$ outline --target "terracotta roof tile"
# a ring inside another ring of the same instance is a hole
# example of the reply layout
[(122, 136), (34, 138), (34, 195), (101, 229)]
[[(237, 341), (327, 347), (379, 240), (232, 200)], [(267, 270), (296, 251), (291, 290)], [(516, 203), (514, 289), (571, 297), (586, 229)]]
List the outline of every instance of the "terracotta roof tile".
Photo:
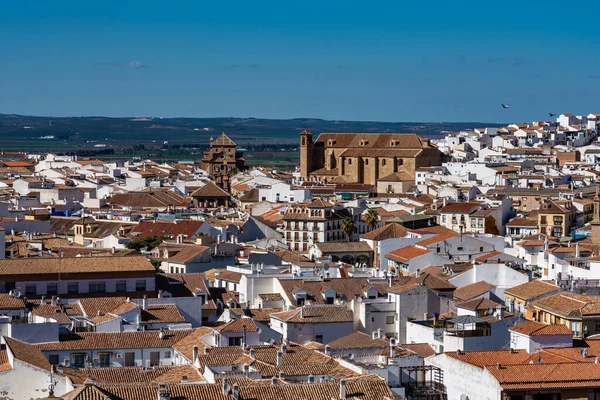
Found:
[(539, 280), (535, 280), (530, 282), (515, 286), (515, 287), (505, 290), (505, 294), (513, 295), (520, 298), (524, 300), (528, 300), (537, 298), (537, 297), (553, 293), (561, 290), (553, 284), (545, 282)]
[(367, 233), (362, 235), (361, 238), (370, 240), (379, 241), (396, 238), (403, 238), (407, 236), (408, 230), (403, 226), (397, 223), (391, 223), (379, 228), (371, 231)]
[(59, 342), (47, 343), (35, 346), (43, 351), (60, 350), (108, 349), (126, 349), (155, 347), (159, 348), (166, 347), (170, 347), (190, 334), (193, 330), (171, 330), (166, 332), (161, 340), (159, 331), (122, 332), (116, 333), (104, 333), (82, 332), (74, 334), (61, 335)]
[(145, 256), (128, 256), (126, 257), (89, 257), (83, 258), (79, 257), (67, 258), (42, 258), (0, 259), (0, 276), (23, 275), (53, 274), (62, 273), (96, 273), (119, 272), (128, 272), (132, 271), (143, 272), (152, 272), (156, 270)]
[(544, 336), (561, 335), (565, 335), (572, 336), (573, 334), (571, 330), (565, 325), (557, 324), (559, 325), (550, 325), (537, 322), (533, 321), (529, 321), (522, 324), (515, 326), (509, 328), (509, 330), (530, 336)]
[(271, 317), (288, 323), (307, 323), (312, 324), (327, 323), (354, 322), (354, 316), (352, 311), (345, 306), (322, 305), (303, 306), (304, 311), (302, 316), (302, 307), (289, 311), (285, 311), (272, 314)]
[(392, 259), (396, 261), (405, 262), (409, 262), (411, 259), (419, 257), (431, 252), (428, 250), (413, 246), (407, 246), (402, 248), (398, 249), (386, 254), (385, 257)]
[(447, 232), (441, 233), (429, 238), (424, 239), (416, 243), (416, 245), (424, 247), (426, 247), (439, 242), (455, 237), (461, 235), (458, 233), (453, 231), (449, 231)]
[(470, 300), (475, 298), (481, 296), (497, 286), (484, 281), (480, 281), (456, 289), (454, 292), (454, 297), (459, 300), (464, 301)]
[(13, 354), (14, 358), (38, 368), (48, 371), (52, 370), (50, 364), (44, 355), (39, 349), (32, 345), (4, 336), (3, 338), (8, 348)]

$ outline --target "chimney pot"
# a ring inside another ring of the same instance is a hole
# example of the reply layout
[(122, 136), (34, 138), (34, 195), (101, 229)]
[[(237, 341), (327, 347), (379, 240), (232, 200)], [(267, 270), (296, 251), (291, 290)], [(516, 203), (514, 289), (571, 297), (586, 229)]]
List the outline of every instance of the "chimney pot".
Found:
[(346, 399), (346, 382), (343, 378), (341, 381), (340, 379), (340, 399)]
[(223, 379), (222, 382), (222, 393), (225, 397), (226, 396), (229, 394), (229, 388), (228, 381), (227, 379)]
[[(195, 363), (198, 357), (198, 347), (199, 346), (195, 345), (193, 347), (193, 356), (192, 363)], [(207, 348), (204, 349), (206, 353), (206, 350)]]
[(282, 365), (283, 361), (283, 353), (280, 351), (278, 351), (277, 354), (277, 365), (280, 366)]

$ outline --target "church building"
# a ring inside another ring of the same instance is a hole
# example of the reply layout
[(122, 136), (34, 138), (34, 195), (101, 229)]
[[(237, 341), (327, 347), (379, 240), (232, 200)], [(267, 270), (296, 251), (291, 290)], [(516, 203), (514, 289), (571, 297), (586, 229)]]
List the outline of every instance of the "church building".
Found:
[(210, 143), (210, 147), (209, 151), (205, 152), (202, 160), (202, 169), (207, 172), (210, 177), (218, 187), (229, 192), (229, 177), (237, 171), (243, 170), (244, 166), (244, 159), (242, 153), (237, 151), (236, 144), (223, 132), (215, 141), (211, 136)]
[(326, 183), (345, 183), (375, 185), (381, 180), (391, 180), (398, 176), (410, 176), (414, 180), (416, 168), (441, 165), (444, 160), (444, 154), (427, 138), (423, 138), (415, 134), (357, 133), (322, 133), (313, 142), (313, 134), (306, 130), (300, 133), (300, 171), (302, 179), (312, 181), (320, 181)]

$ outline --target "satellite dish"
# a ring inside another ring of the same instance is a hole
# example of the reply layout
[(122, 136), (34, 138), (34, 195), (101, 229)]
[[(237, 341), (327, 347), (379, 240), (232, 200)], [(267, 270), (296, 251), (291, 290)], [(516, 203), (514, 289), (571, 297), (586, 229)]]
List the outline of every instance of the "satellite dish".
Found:
[(20, 298), (21, 296), (21, 292), (18, 290), (17, 289), (14, 293), (15, 298)]
[(492, 307), (489, 307), (487, 310), (488, 314), (493, 314), (494, 311)]

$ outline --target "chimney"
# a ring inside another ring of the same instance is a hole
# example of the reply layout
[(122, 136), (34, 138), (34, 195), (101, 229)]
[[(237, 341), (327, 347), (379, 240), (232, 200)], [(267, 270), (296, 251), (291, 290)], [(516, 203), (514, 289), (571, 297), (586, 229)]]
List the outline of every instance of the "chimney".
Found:
[(227, 379), (223, 379), (222, 382), (222, 393), (225, 397), (226, 396), (229, 394), (229, 387)]
[(281, 347), (281, 351), (282, 353), (286, 353), (287, 351), (287, 346), (286, 344), (282, 344)]
[(56, 296), (52, 296), (51, 300), (51, 304), (52, 306), (56, 306)]
[(395, 358), (396, 356), (396, 342), (395, 338), (391, 338), (390, 341), (390, 358)]
[(340, 396), (339, 394), (340, 399), (346, 399), (346, 380), (342, 379), (340, 381)]
[(325, 354), (329, 356), (330, 354), (331, 356), (331, 347), (328, 345), (326, 345), (325, 348)]
[(271, 384), (273, 385), (277, 385), (277, 377), (273, 376), (271, 379)]
[(176, 238), (176, 243), (179, 244), (183, 243), (183, 236), (182, 234), (178, 234)]
[(217, 243), (221, 243), (222, 238), (221, 234), (218, 234), (217, 237)]
[[(199, 346), (195, 345), (193, 347), (193, 355), (192, 364), (193, 362), (194, 364), (198, 357), (198, 347)], [(206, 351), (206, 348), (205, 349)]]
[(164, 339), (165, 335), (164, 329), (162, 327), (159, 332), (159, 337), (160, 339)]
[(423, 315), (423, 320), (426, 321), (428, 320), (428, 313), (425, 312)]
[(236, 383), (234, 383), (233, 386), (233, 400), (240, 400), (240, 388), (238, 384)]
[(282, 371), (280, 371), (279, 374), (279, 379), (283, 380), (285, 377), (285, 373)]
[(419, 278), (420, 276), (420, 269), (417, 268), (416, 271), (416, 277)]
[(45, 305), (46, 303), (46, 296), (42, 296), (41, 299), (41, 305)]
[(209, 347), (204, 347), (203, 352), (204, 355), (208, 355), (209, 353), (209, 349), (210, 351)]
[(188, 383), (188, 377), (185, 375), (184, 374), (181, 378), (181, 383), (183, 384)]
[(255, 358), (255, 350), (253, 347), (251, 350), (250, 348), (249, 355), (250, 357)]
[(145, 295), (143, 296), (142, 305), (142, 309), (145, 311), (147, 311), (147, 295)]
[(111, 248), (111, 253), (114, 254), (115, 254), (116, 250), (114, 246)]
[(302, 304), (300, 312), (300, 318), (304, 318), (304, 307)]
[(575, 249), (576, 249), (575, 256), (577, 258), (581, 257), (580, 256), (580, 247), (579, 242), (576, 242)]
[(504, 319), (504, 311), (503, 307), (499, 305), (496, 309), (496, 317), (499, 321), (500, 320)]
[(380, 327), (378, 330), (377, 328), (377, 337), (378, 339), (382, 339), (383, 337), (383, 331)]
[(308, 377), (308, 383), (311, 384), (315, 383), (315, 379), (314, 375), (310, 374)]
[(158, 298), (162, 298), (162, 296), (163, 290), (158, 290)]
[(496, 366), (497, 369), (500, 370), (502, 368), (501, 363), (497, 363)]
[(167, 384), (165, 383), (159, 383), (158, 388), (158, 400), (171, 400), (171, 397), (167, 387)]
[(247, 374), (245, 375), (249, 374), (249, 370), (250, 366), (248, 364), (244, 364), (243, 366), (243, 370), (244, 374)]
[(391, 274), (388, 278), (388, 286), (391, 287), (393, 286), (393, 277)]
[(277, 351), (277, 365), (280, 366), (282, 365), (283, 361), (283, 354), (280, 350), (278, 353)]

